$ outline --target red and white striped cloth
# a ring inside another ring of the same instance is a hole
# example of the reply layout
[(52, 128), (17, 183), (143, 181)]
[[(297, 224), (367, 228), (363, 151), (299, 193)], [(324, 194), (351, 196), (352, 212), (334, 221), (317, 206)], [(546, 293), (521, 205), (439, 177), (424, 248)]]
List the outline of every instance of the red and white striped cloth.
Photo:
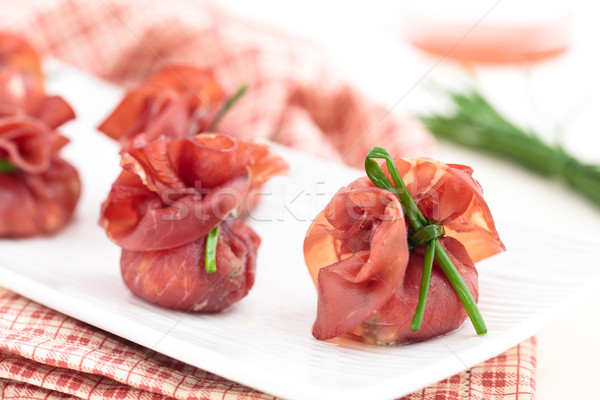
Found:
[[(136, 85), (165, 65), (190, 64), (213, 69), (224, 88), (231, 93), (246, 82), (250, 89), (222, 123), (236, 136), (246, 139), (271, 139), (304, 151), (353, 165), (360, 165), (370, 147), (383, 143), (392, 154), (406, 156), (427, 155), (433, 144), (432, 139), (415, 120), (399, 116), (365, 98), (331, 69), (323, 52), (310, 44), (233, 17), (211, 3), (192, 0), (152, 1), (81, 0), (29, 0), (0, 3), (0, 29), (22, 35), (42, 52), (125, 87)], [(35, 303), (0, 287), (0, 393), (3, 399), (164, 399), (268, 399), (273, 397), (174, 360), (85, 324)], [(406, 397), (411, 400), (421, 399), (440, 400), (453, 399), (526, 400), (535, 398), (535, 339), (530, 339), (496, 358)]]

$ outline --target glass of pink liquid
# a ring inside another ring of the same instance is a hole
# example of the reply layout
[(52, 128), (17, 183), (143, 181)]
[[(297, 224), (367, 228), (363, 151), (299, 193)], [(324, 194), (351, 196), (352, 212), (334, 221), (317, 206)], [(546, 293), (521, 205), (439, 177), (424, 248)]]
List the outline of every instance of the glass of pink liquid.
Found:
[(515, 1), (511, 0), (491, 1), (457, 0), (449, 2), (430, 0), (409, 2), (406, 7), (405, 30), (408, 41), (418, 48), (434, 55), (447, 57), (467, 62), (491, 63), (500, 64), (508, 63), (515, 64), (533, 62), (557, 56), (565, 52), (569, 46), (571, 9), (566, 2)]

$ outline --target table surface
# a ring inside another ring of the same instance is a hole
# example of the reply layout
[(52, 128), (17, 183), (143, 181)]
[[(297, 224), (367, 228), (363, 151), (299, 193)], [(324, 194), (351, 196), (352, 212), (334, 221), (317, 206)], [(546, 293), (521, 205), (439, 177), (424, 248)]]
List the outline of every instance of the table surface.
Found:
[[(553, 11), (570, 12), (571, 20), (568, 52), (558, 57), (534, 65), (492, 66), (471, 65), (465, 74), (465, 66), (445, 59), (423, 54), (406, 43), (403, 28), (407, 2), (372, 0), (367, 9), (362, 1), (355, 4), (309, 0), (295, 3), (260, 0), (245, 2), (238, 0), (225, 0), (220, 3), (244, 18), (266, 24), (312, 40), (325, 48), (343, 74), (366, 93), (399, 113), (408, 113), (423, 110), (427, 82), (456, 86), (456, 81), (467, 75), (504, 111), (517, 120), (532, 126), (548, 139), (560, 139), (570, 151), (585, 159), (598, 162), (600, 143), (600, 134), (595, 123), (600, 102), (600, 78), (597, 73), (600, 62), (596, 54), (594, 39), (600, 36), (593, 2), (556, 2)], [(534, 211), (537, 224), (547, 225), (549, 229), (576, 229), (586, 234), (599, 236), (600, 211), (564, 188), (527, 173), (511, 165), (492, 161), (495, 167), (502, 165), (504, 173), (496, 177), (486, 156), (442, 143), (437, 151), (439, 158), (445, 161), (465, 163), (473, 166), (489, 197), (493, 212), (511, 212), (515, 217), (529, 218)], [(600, 329), (600, 291), (585, 294), (585, 300), (538, 332), (537, 399), (554, 400), (569, 398), (589, 398), (597, 393), (597, 361), (600, 357), (600, 345), (596, 337)], [(498, 1), (488, 1), (481, 4), (479, 23), (506, 18), (502, 16)], [(505, 191), (516, 174), (529, 181), (518, 197), (505, 195)], [(535, 7), (535, 2), (519, 2), (520, 19), (525, 21), (541, 14)], [(506, 7), (515, 6), (515, 2), (508, 0), (501, 2)], [(486, 186), (486, 177), (491, 177), (495, 184)], [(600, 265), (599, 260), (589, 260)], [(529, 3), (534, 7), (523, 7)]]

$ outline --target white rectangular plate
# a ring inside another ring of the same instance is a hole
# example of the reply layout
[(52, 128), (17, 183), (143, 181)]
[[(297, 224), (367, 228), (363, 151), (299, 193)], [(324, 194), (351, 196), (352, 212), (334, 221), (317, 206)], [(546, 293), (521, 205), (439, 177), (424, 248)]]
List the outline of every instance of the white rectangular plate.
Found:
[(248, 297), (224, 312), (209, 315), (174, 312), (152, 306), (132, 296), (121, 282), (119, 271), (119, 248), (111, 243), (97, 223), (99, 207), (118, 171), (118, 147), (94, 130), (97, 125), (120, 99), (122, 92), (86, 75), (57, 64), (51, 64), (52, 91), (64, 95), (75, 107), (79, 118), (64, 129), (73, 141), (66, 150), (66, 155), (80, 169), (85, 189), (75, 220), (69, 227), (54, 237), (0, 242), (0, 284), (45, 305), (110, 332), (195, 366), (266, 392), (287, 398), (332, 399), (381, 399), (401, 396), (456, 373), (496, 355), (534, 334), (543, 324), (564, 311), (597, 282), (600, 241), (576, 239), (497, 219), (500, 231), (509, 251), (480, 263), (480, 306), (489, 330), (487, 335), (478, 338), (469, 322), (449, 335), (425, 342), (398, 347), (376, 347), (346, 340), (331, 343), (316, 341), (310, 334), (316, 311), (316, 293), (303, 261), (302, 242), (310, 221), (338, 188), (348, 183), (361, 172), (283, 148), (279, 151), (291, 163), (291, 173), (268, 182), (263, 198), (250, 223), (264, 241), (259, 251), (257, 283)]

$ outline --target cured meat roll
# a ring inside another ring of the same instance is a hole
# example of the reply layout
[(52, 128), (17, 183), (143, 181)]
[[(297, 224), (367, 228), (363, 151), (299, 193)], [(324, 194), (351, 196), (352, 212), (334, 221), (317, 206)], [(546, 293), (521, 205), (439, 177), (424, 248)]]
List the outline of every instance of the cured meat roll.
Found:
[[(423, 268), (424, 247), (411, 248), (409, 239), (411, 232), (399, 200), (392, 192), (377, 187), (365, 176), (339, 190), (308, 230), (304, 244), (304, 254), (309, 271), (318, 291), (318, 304), (316, 321), (313, 327), (313, 334), (317, 339), (326, 340), (348, 333), (376, 343), (391, 344), (430, 338), (452, 331), (461, 325), (467, 315), (452, 286), (436, 262), (433, 267), (422, 327), (415, 331), (411, 330), (411, 324), (419, 298), (419, 290)], [(504, 250), (489, 210), (483, 198), (480, 185), (472, 176), (472, 170), (465, 166), (445, 164), (427, 159), (408, 160), (394, 159), (395, 164), (410, 194), (426, 219), (443, 223), (445, 235), (440, 241), (474, 298), (478, 298), (478, 274), (473, 263)]]
[(64, 99), (58, 96), (48, 95), (45, 90), (44, 77), (41, 67), (41, 63), (37, 54), (29, 44), (20, 38), (6, 34), (0, 34), (0, 117), (11, 116), (32, 116), (54, 129), (75, 117), (74, 111)]
[(46, 93), (40, 59), (31, 46), (20, 38), (6, 34), (0, 34), (0, 237), (19, 238), (56, 232), (70, 220), (80, 195), (81, 187), (79, 176), (75, 168), (61, 158), (59, 152), (64, 145), (68, 143), (68, 139), (58, 133), (55, 129), (75, 116), (73, 110), (65, 100), (57, 96), (51, 96)]
[[(102, 207), (100, 222), (111, 239), (122, 248), (121, 269), (124, 282), (133, 293), (148, 301), (165, 307), (189, 311), (219, 311), (246, 296), (254, 282), (256, 255), (260, 240), (251, 228), (233, 217), (243, 212), (253, 200), (252, 192), (272, 176), (287, 170), (287, 164), (266, 145), (248, 143), (217, 134), (204, 134), (178, 139), (163, 137), (150, 141), (142, 133), (123, 149), (122, 165), (123, 171), (114, 183)], [(220, 227), (216, 247), (216, 272), (208, 272), (205, 263), (207, 236), (218, 226)]]
[(208, 131), (216, 116), (216, 111), (220, 109), (227, 96), (210, 71), (188, 66), (174, 66), (165, 68), (141, 86), (127, 93), (121, 102), (107, 119), (97, 128), (110, 137), (124, 144), (140, 133), (145, 133), (149, 141), (161, 136), (177, 137), (185, 137)]
[(34, 118), (0, 117), (0, 236), (12, 238), (28, 237), (40, 234), (48, 234), (56, 232), (70, 220), (80, 195), (81, 185), (77, 170), (59, 156), (59, 151), (69, 140)]

